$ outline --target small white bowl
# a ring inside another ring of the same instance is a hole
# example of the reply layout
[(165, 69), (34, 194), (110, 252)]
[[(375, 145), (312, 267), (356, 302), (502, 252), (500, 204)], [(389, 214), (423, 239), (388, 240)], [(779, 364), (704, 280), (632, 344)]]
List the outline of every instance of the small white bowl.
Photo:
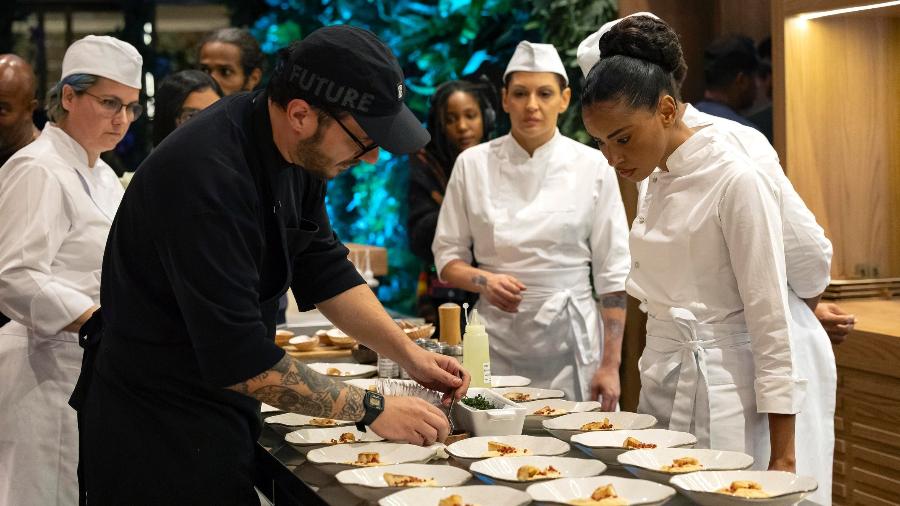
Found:
[(299, 351), (310, 351), (319, 345), (319, 338), (315, 336), (299, 335), (301, 336), (296, 336), (289, 339), (288, 344), (293, 347), (294, 350)]
[(519, 405), (497, 394), (492, 389), (470, 388), (467, 393), (467, 397), (475, 397), (481, 395), (493, 404), (497, 409), (480, 410), (469, 406), (462, 401), (458, 402), (454, 405), (452, 415), (454, 427), (460, 430), (468, 432), (475, 436), (493, 436), (518, 435), (522, 433), (527, 411)]
[(385, 439), (371, 431), (363, 433), (354, 428), (342, 427), (330, 427), (328, 428), (320, 428), (302, 429), (288, 433), (285, 437), (285, 441), (301, 448), (297, 448), (302, 452), (311, 450), (313, 447), (328, 446), (338, 444), (351, 444), (349, 443), (332, 443), (331, 440), (339, 440), (341, 435), (345, 433), (349, 433), (354, 435), (355, 439), (354, 443), (374, 442), (383, 441)]
[(583, 452), (612, 466), (620, 466), (617, 456), (632, 449), (621, 446), (627, 437), (632, 437), (644, 443), (656, 444), (658, 448), (692, 448), (697, 442), (697, 438), (690, 433), (673, 431), (666, 429), (643, 429), (639, 430), (597, 431), (583, 433), (572, 436), (570, 443)]
[(752, 466), (754, 460), (752, 456), (740, 452), (706, 449), (674, 448), (646, 449), (628, 451), (619, 455), (617, 459), (630, 473), (641, 479), (646, 479), (660, 483), (668, 483), (673, 476), (686, 473), (675, 473), (664, 471), (660, 468), (672, 464), (673, 460), (684, 457), (692, 457), (698, 460), (704, 471), (743, 470)]
[(530, 399), (521, 402), (526, 402), (543, 399), (561, 399), (565, 397), (565, 393), (561, 390), (529, 387), (500, 387), (496, 388), (492, 387), (492, 390), (496, 393), (506, 398), (506, 395), (514, 393), (520, 393), (530, 395)]
[[(372, 365), (349, 363), (339, 362), (341, 363), (312, 363), (306, 364), (316, 372), (334, 379), (340, 379), (365, 378), (373, 376), (377, 373), (377, 367)], [(327, 375), (328, 369), (336, 369), (340, 371), (342, 375)]]
[(570, 445), (555, 438), (523, 435), (515, 435), (511, 436), (497, 436), (475, 437), (462, 440), (447, 446), (447, 452), (458, 461), (468, 467), (475, 461), (486, 459), (487, 447), (489, 441), (504, 443), (522, 449), (527, 449), (535, 456), (556, 456), (566, 454), (570, 449)]
[(389, 487), (383, 477), (385, 473), (400, 474), (434, 479), (438, 487), (461, 486), (473, 477), (469, 472), (453, 466), (430, 464), (397, 464), (372, 468), (365, 468), (351, 469), (339, 472), (335, 477), (349, 491), (356, 496), (368, 501), (376, 501), (393, 493), (409, 489), (414, 487)]
[(440, 500), (452, 495), (460, 495), (463, 499), (464, 504), (476, 504), (480, 506), (523, 506), (531, 503), (531, 497), (522, 491), (500, 486), (474, 485), (472, 486), (433, 488), (417, 488), (401, 491), (382, 499), (378, 502), (379, 506), (424, 506), (437, 505)]
[(539, 483), (530, 486), (525, 490), (538, 504), (563, 504), (568, 505), (571, 500), (589, 498), (596, 488), (607, 485), (612, 485), (618, 496), (627, 501), (629, 505), (661, 505), (665, 503), (675, 495), (675, 490), (668, 486), (642, 480), (609, 476), (598, 476), (586, 478), (567, 478)]
[[(503, 485), (523, 490), (535, 483), (548, 480), (564, 478), (577, 478), (595, 476), (604, 472), (608, 466), (597, 460), (567, 457), (545, 456), (517, 456), (515, 457), (495, 457), (475, 462), (470, 466), (470, 471), (486, 484), (493, 485)], [(557, 478), (541, 478), (534, 480), (518, 480), (517, 475), (518, 469), (525, 465), (531, 465), (543, 470), (552, 465), (562, 475)]]
[(521, 376), (509, 375), (511, 376), (491, 376), (491, 388), (508, 387), (523, 387), (528, 385), (531, 383), (531, 379)]
[[(439, 456), (445, 447), (440, 444), (425, 447), (403, 443), (381, 442), (370, 442), (366, 443), (341, 444), (312, 449), (307, 455), (307, 459), (324, 471), (333, 474), (343, 470), (385, 466), (389, 465), (407, 463), (423, 463)], [(356, 461), (360, 452), (379, 452), (381, 466), (358, 466), (349, 463)]]
[[(566, 415), (565, 414), (598, 411), (603, 407), (601, 403), (594, 401), (579, 402), (560, 399), (546, 399), (519, 403), (518, 404), (527, 410), (524, 427), (525, 430), (542, 430), (544, 421)], [(535, 415), (534, 412), (548, 405), (552, 408), (565, 410), (567, 412), (557, 415), (547, 416)]]
[[(818, 488), (818, 484), (814, 478), (781, 471), (701, 471), (672, 477), (670, 483), (685, 495), (700, 505), (709, 506), (745, 506), (749, 504), (773, 506), (789, 506), (798, 502)], [(758, 482), (771, 498), (742, 498), (714, 492), (720, 489), (730, 487), (731, 483), (738, 480), (748, 480)]]
[(651, 415), (620, 411), (618, 412), (598, 412), (574, 413), (543, 421), (542, 426), (556, 437), (568, 442), (573, 435), (591, 431), (585, 431), (580, 428), (585, 424), (592, 422), (598, 422), (608, 418), (613, 427), (612, 431), (619, 430), (632, 430), (650, 428), (656, 425), (657, 419)]
[(330, 420), (323, 417), (315, 417), (294, 413), (282, 413), (282, 414), (271, 416), (265, 419), (266, 424), (281, 425), (288, 427), (337, 427), (349, 425), (353, 425), (355, 422), (343, 420), (331, 420), (335, 423), (332, 425), (322, 425), (311, 423), (315, 419), (320, 419)]

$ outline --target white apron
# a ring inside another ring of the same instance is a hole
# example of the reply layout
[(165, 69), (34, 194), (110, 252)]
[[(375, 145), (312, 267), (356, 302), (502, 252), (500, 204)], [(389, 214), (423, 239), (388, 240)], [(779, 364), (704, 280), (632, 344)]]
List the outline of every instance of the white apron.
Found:
[(528, 287), (519, 306), (519, 313), (508, 313), (496, 308), (482, 297), (476, 305), (485, 323), (490, 339), (492, 375), (520, 375), (531, 379), (534, 387), (564, 390), (567, 399), (580, 401), (587, 400), (590, 394), (590, 382), (599, 365), (602, 349), (602, 331), (588, 279), (590, 268), (570, 268), (544, 271), (514, 272), (499, 272), (513, 275)]
[(649, 317), (647, 325), (647, 343), (639, 363), (641, 388), (638, 411), (656, 416), (660, 427), (694, 434), (698, 439), (697, 447), (739, 451), (754, 456), (754, 469), (767, 469), (770, 453), (767, 414), (757, 412), (754, 387), (754, 358), (750, 346), (750, 337), (744, 324), (700, 324), (689, 310), (681, 308), (669, 308), (666, 320)]

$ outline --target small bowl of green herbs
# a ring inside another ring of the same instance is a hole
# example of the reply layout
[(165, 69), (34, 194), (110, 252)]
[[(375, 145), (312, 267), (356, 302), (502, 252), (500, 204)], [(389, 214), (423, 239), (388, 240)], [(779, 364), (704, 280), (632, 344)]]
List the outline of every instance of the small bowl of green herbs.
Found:
[(481, 388), (470, 388), (466, 396), (461, 399), (452, 415), (454, 419), (454, 427), (471, 433), (476, 436), (505, 435), (521, 435), (527, 410), (515, 403), (504, 398), (489, 389)]
[(462, 397), (461, 402), (470, 407), (477, 410), (485, 410), (498, 409), (498, 407), (492, 402), (486, 398), (482, 394), (478, 394), (473, 397)]

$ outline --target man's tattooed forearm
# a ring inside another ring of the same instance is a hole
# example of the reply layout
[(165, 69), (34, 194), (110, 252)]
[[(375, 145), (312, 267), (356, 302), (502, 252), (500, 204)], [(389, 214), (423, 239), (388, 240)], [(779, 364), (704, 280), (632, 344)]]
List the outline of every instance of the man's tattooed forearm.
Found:
[(320, 374), (286, 354), (283, 358), (270, 369), (246, 381), (229, 388), (284, 410), (317, 417), (325, 417), (353, 421), (361, 419), (364, 413), (363, 400), (364, 390), (348, 385)]
[(485, 276), (481, 275), (476, 275), (471, 278), (471, 280), (476, 286), (485, 287), (487, 283), (487, 280)]
[(625, 292), (614, 292), (601, 295), (601, 308), (617, 308), (626, 309), (626, 296)]

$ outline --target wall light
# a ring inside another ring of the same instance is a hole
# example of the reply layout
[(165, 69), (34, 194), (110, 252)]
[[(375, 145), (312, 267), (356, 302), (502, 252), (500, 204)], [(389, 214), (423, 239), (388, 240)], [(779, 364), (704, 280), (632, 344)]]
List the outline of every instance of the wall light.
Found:
[(804, 20), (809, 20), (823, 17), (843, 14), (874, 9), (900, 5), (900, 0), (896, 0), (892, 1), (844, 8), (800, 14), (799, 17)]

